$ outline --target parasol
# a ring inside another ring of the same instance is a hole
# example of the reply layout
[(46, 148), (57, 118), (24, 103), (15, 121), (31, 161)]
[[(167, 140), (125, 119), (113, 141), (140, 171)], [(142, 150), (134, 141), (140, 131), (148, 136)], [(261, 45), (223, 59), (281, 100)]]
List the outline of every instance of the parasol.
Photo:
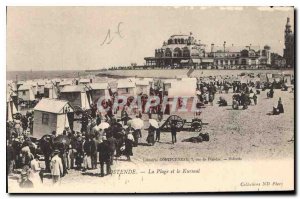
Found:
[(138, 129), (142, 129), (144, 125), (144, 121), (142, 119), (138, 118), (135, 118), (129, 121), (128, 122), (131, 126), (133, 129), (138, 130)]
[(98, 132), (98, 134), (101, 130), (102, 129), (98, 127), (100, 126), (98, 126), (97, 125), (92, 128), (92, 133), (94, 133)]
[(157, 129), (159, 128), (159, 126), (158, 122), (154, 119), (149, 119), (149, 121), (150, 125)]
[(98, 128), (103, 130), (108, 128), (110, 126), (109, 123), (105, 122), (101, 122), (98, 126)]
[(55, 143), (63, 143), (65, 145), (70, 145), (70, 141), (72, 141), (65, 135), (58, 135), (54, 140)]
[(42, 137), (40, 140), (41, 141), (51, 142), (54, 138), (54, 136), (49, 134), (47, 134), (43, 136)]
[(24, 147), (20, 150), (24, 153), (27, 153), (25, 152), (30, 153), (30, 149), (29, 146), (26, 146)]

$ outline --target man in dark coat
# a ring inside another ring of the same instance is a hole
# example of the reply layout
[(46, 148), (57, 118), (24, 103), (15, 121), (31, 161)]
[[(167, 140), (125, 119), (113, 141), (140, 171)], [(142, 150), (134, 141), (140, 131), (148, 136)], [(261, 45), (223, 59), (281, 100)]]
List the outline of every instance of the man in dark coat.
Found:
[(106, 138), (106, 136), (103, 136), (102, 139), (103, 140), (102, 142), (98, 144), (99, 157), (100, 167), (100, 174), (102, 178), (104, 175), (104, 164), (106, 164), (106, 170), (107, 174), (109, 174), (111, 173), (110, 162), (110, 151), (109, 144)]
[(87, 132), (87, 128), (88, 124), (89, 120), (88, 122), (88, 117), (86, 113), (83, 113), (82, 117), (81, 122), (82, 123), (81, 132)]
[(26, 116), (23, 116), (21, 120), (22, 121), (22, 125), (23, 131), (26, 131), (28, 127), (28, 120)]
[(121, 121), (123, 121), (124, 125), (127, 125), (128, 117), (128, 115), (125, 109), (125, 108), (124, 106), (121, 112)]
[(113, 165), (113, 159), (116, 149), (116, 139), (111, 135), (113, 134), (109, 134), (107, 137), (107, 141), (109, 145), (110, 155), (110, 164)]
[(99, 125), (100, 124), (102, 119), (100, 114), (97, 114), (96, 119), (96, 124)]
[[(83, 142), (84, 157), (84, 158), (88, 158), (91, 157), (91, 141), (88, 136), (84, 137), (86, 138), (84, 144)], [(88, 164), (85, 164), (85, 166), (84, 170), (90, 169)]]
[(171, 126), (172, 144), (173, 142), (173, 144), (177, 142), (176, 136), (177, 132), (176, 122), (173, 122)]
[(90, 142), (91, 142), (91, 161), (92, 169), (96, 169), (97, 167), (97, 141), (95, 135)]
[(83, 161), (83, 144), (82, 137), (79, 136), (77, 139), (77, 140), (75, 144), (76, 153), (76, 157), (75, 162), (77, 169), (81, 169), (81, 168)]
[(133, 132), (132, 132), (134, 139), (134, 145), (132, 146), (137, 147), (138, 146), (139, 132), (141, 130), (137, 129), (133, 129)]

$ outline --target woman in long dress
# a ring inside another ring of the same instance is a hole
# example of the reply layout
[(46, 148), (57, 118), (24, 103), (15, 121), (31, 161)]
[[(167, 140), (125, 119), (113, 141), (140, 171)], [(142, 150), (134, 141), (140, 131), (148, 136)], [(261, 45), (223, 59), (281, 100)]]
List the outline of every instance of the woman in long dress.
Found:
[(41, 185), (42, 183), (41, 172), (40, 174), (41, 170), (39, 163), (38, 157), (37, 154), (31, 162), (30, 165), (31, 171), (30, 169), (30, 174), (29, 178), (32, 182), (35, 188), (36, 187), (37, 187)]

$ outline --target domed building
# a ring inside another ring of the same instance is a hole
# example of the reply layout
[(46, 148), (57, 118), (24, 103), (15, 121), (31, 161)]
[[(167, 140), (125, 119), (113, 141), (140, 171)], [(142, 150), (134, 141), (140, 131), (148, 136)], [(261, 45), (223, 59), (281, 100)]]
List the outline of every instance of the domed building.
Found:
[(146, 67), (166, 67), (179, 68), (183, 67), (204, 68), (226, 69), (241, 68), (263, 68), (271, 65), (271, 49), (267, 44), (262, 48), (259, 46), (255, 46), (250, 44), (249, 46), (242, 46), (226, 45), (225, 41), (222, 46), (219, 46), (212, 44), (210, 50), (206, 51), (206, 45), (201, 43), (200, 40), (196, 40), (190, 32), (190, 35), (172, 35), (168, 40), (164, 42), (161, 48), (155, 50), (155, 57), (145, 57), (146, 63)]
[(199, 65), (201, 62), (201, 58), (205, 57), (205, 45), (201, 44), (199, 40), (197, 41), (193, 36), (191, 32), (190, 35), (185, 35), (181, 34), (177, 35), (172, 35), (168, 40), (164, 42), (161, 48), (155, 49), (155, 57), (145, 57), (146, 63), (147, 66), (151, 66), (162, 67), (167, 66), (171, 67), (176, 67), (190, 65)]

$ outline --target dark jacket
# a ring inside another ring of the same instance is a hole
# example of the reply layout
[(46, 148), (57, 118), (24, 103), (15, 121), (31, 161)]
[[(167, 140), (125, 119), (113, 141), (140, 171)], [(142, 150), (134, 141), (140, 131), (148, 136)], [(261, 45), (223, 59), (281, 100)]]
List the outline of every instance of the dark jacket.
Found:
[(176, 126), (171, 126), (171, 132), (172, 134), (176, 134), (177, 133), (177, 129)]
[(91, 147), (91, 154), (93, 154), (97, 153), (97, 141), (93, 139), (93, 140), (90, 141)]
[(113, 137), (109, 137), (107, 140), (111, 154), (112, 152), (113, 154), (116, 149), (116, 139)]
[(104, 141), (98, 144), (99, 157), (99, 161), (102, 162), (106, 162), (110, 161), (110, 151), (109, 144), (107, 140), (104, 140)]
[(89, 156), (91, 155), (91, 141), (88, 140), (84, 142), (83, 148), (85, 153)]

